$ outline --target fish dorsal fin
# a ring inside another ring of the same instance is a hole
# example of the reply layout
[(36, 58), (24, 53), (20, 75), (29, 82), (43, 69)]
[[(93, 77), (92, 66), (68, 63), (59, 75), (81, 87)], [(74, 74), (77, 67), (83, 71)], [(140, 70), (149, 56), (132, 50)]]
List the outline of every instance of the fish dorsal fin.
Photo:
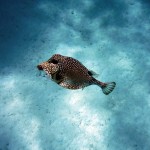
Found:
[(88, 73), (90, 76), (98, 77), (100, 75), (95, 72), (91, 70), (89, 70)]

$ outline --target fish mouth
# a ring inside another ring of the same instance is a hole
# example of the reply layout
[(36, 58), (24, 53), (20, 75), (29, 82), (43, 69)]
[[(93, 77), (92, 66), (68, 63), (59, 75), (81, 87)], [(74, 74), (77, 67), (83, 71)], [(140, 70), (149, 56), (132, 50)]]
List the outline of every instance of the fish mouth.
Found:
[(43, 65), (37, 65), (37, 69), (39, 70), (39, 72), (38, 76), (46, 77), (51, 75), (45, 70), (44, 69), (42, 66)]
[(49, 77), (52, 78), (52, 75), (56, 73), (59, 69), (59, 66), (55, 64), (51, 63), (44, 62), (44, 63), (39, 64), (38, 63), (37, 68), (40, 72), (40, 75), (39, 76), (43, 75), (41, 76), (45, 77)]
[(41, 65), (37, 65), (38, 70), (43, 70), (43, 67)]

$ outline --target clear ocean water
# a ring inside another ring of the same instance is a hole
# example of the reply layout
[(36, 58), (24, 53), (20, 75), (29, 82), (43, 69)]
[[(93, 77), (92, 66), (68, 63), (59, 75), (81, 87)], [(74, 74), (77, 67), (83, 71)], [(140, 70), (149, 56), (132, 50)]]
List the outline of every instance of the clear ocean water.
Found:
[[(150, 0), (84, 0), (83, 1), (77, 0), (41, 0), (37, 1), (33, 0), (6, 0), (8, 1), (1, 0), (0, 3), (0, 100), (0, 150), (150, 150)], [(40, 75), (36, 67), (40, 63), (48, 59), (56, 53), (76, 58), (88, 68), (100, 75), (96, 78), (104, 82), (111, 81), (115, 81), (117, 85), (114, 91), (108, 96), (104, 95), (98, 86), (90, 86), (82, 90), (70, 90), (60, 87), (42, 74)]]

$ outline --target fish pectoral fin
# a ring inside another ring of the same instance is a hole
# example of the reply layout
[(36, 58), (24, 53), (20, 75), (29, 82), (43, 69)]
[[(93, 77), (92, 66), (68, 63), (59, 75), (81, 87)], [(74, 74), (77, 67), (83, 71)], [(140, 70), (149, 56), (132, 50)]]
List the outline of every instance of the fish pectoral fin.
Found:
[(62, 74), (58, 71), (59, 72), (54, 73), (52, 76), (52, 78), (55, 82), (59, 84), (62, 80), (63, 82), (63, 78), (64, 79)]
[(90, 76), (98, 77), (100, 75), (95, 72), (91, 70), (89, 70), (88, 73)]
[(83, 85), (72, 80), (67, 78), (66, 78), (61, 82), (60, 81), (59, 85), (65, 88), (70, 89), (75, 89), (73, 90), (78, 89), (79, 89), (83, 88)]

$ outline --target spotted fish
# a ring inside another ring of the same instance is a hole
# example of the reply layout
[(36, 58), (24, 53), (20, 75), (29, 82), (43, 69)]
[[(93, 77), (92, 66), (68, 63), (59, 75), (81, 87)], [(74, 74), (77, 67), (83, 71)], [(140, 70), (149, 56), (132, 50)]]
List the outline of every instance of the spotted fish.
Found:
[(112, 92), (115, 87), (116, 83), (114, 82), (110, 82), (106, 83), (99, 81), (94, 78), (94, 72), (89, 70), (81, 63), (77, 60), (71, 57), (63, 56), (59, 54), (54, 54), (49, 60), (38, 65), (37, 66), (38, 69), (41, 70), (45, 71), (47, 75), (49, 75), (54, 82), (63, 87), (69, 89), (80, 89), (92, 85), (97, 85), (102, 88), (103, 93), (107, 95)]

